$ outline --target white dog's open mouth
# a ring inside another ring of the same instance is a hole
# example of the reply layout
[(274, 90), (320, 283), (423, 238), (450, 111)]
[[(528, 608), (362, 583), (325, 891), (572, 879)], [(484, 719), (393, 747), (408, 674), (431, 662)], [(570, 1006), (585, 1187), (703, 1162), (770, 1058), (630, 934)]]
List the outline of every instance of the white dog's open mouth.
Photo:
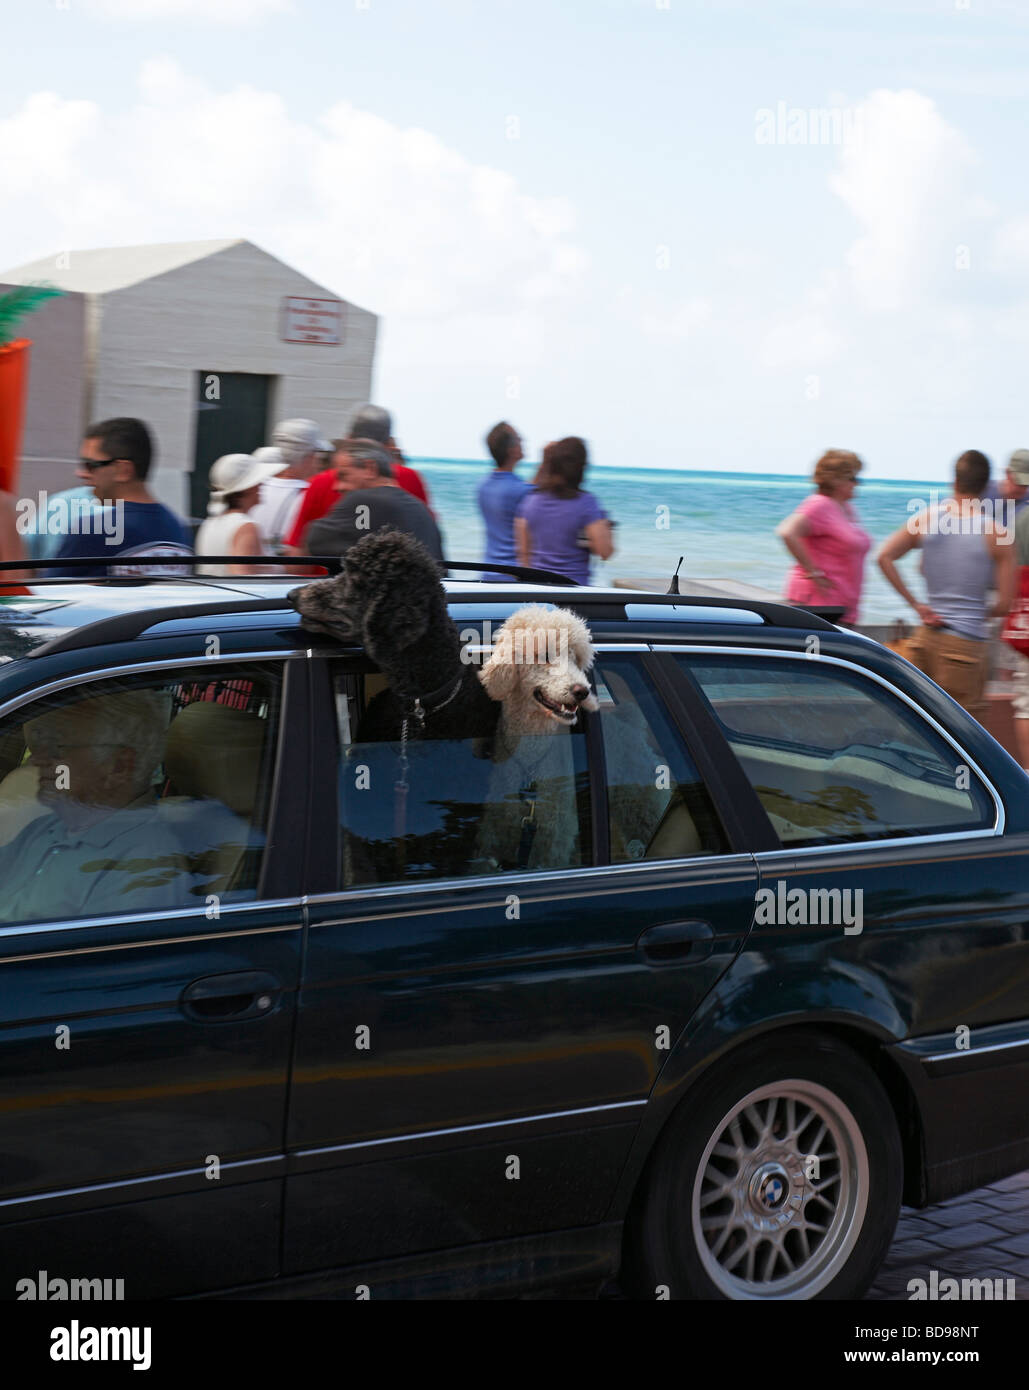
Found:
[(570, 725), (576, 723), (578, 712), (578, 706), (574, 701), (564, 703), (553, 701), (544, 695), (540, 688), (536, 687), (533, 691), (533, 697), (544, 709), (550, 716), (563, 723)]

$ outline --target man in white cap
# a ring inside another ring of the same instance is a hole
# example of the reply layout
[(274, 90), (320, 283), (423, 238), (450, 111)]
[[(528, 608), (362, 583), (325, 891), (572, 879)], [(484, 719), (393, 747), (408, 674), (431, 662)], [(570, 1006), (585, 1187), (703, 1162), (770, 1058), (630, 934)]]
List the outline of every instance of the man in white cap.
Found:
[(231, 561), (196, 565), (196, 573), (219, 576), (269, 573), (266, 567), (248, 561), (248, 557), (269, 554), (267, 541), (254, 517), (258, 507), (262, 485), (279, 473), (285, 465), (275, 461), (261, 462), (251, 455), (237, 453), (223, 456), (212, 465), (209, 475), (211, 494), (207, 518), (197, 532), (195, 547), (197, 556), (215, 556), (232, 557)]
[(280, 553), (284, 538), (291, 530), (309, 481), (321, 467), (321, 454), (332, 449), (331, 443), (324, 439), (316, 423), (308, 419), (290, 419), (279, 422), (272, 431), (271, 445), (256, 451), (253, 457), (260, 462), (274, 462), (280, 465), (279, 471), (263, 484), (259, 502), (253, 510), (252, 520), (261, 528), (270, 553)]

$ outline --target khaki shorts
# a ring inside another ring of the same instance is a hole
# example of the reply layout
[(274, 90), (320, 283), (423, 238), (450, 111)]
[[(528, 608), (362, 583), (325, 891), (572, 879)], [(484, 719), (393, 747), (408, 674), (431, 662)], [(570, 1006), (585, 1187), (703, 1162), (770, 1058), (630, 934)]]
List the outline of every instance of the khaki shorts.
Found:
[(1009, 660), (1011, 668), (1011, 687), (1013, 698), (1012, 702), (1014, 718), (1029, 718), (1029, 658), (1011, 648), (1009, 652)]
[(980, 722), (984, 719), (988, 706), (984, 695), (988, 665), (988, 642), (962, 637), (951, 631), (928, 627), (922, 624), (909, 640), (906, 657)]

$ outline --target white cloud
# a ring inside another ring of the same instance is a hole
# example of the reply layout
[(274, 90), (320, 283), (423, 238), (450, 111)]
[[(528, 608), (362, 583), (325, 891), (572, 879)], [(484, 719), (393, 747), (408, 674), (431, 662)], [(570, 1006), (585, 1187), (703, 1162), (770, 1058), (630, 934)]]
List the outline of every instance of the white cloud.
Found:
[(993, 246), (993, 260), (994, 266), (1004, 272), (1022, 276), (1029, 272), (1029, 216), (1022, 215), (1010, 218), (998, 227)]
[(538, 356), (540, 316), (548, 305), (565, 301), (578, 284), (586, 261), (573, 236), (574, 213), (566, 199), (535, 199), (505, 172), (474, 163), (427, 131), (401, 127), (345, 103), (334, 104), (316, 123), (294, 118), (280, 95), (241, 83), (216, 90), (190, 77), (170, 59), (154, 59), (141, 66), (136, 103), (121, 115), (106, 115), (95, 103), (68, 101), (51, 93), (37, 93), (0, 126), (0, 191), (20, 196), (19, 217), (0, 222), (0, 266), (41, 256), (51, 249), (244, 235), (352, 301), (391, 317), (391, 339), (403, 354), (404, 320), (411, 321), (412, 355), (434, 321), (442, 359), (475, 361), (509, 325), (514, 349)]
[(828, 183), (862, 225), (862, 235), (851, 247), (846, 258), (854, 290), (863, 306), (877, 311), (910, 307), (939, 289), (942, 281), (954, 274), (956, 248), (967, 241), (969, 212), (981, 216), (981, 208), (969, 208), (964, 181), (973, 159), (966, 139), (943, 118), (930, 98), (916, 91), (875, 91), (858, 106), (860, 138), (841, 148), (838, 166)]
[(240, 24), (262, 19), (269, 15), (292, 12), (293, 6), (291, 0), (86, 0), (87, 11), (101, 18), (144, 22), (158, 20), (194, 19), (209, 23)]

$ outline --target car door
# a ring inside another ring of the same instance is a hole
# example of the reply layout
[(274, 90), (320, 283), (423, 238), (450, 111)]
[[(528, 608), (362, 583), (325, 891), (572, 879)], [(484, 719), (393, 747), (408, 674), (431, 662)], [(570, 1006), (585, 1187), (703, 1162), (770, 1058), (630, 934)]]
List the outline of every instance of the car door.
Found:
[[(311, 896), (290, 1113), (284, 1269), (296, 1272), (600, 1222), (663, 1061), (694, 1010), (738, 952), (752, 922), (756, 871), (720, 792), (705, 786), (684, 736), (661, 700), (643, 648), (599, 650), (595, 675), (601, 709), (570, 733), (555, 734), (542, 764), (513, 774), (483, 758), (471, 740), (408, 744), (409, 771), (399, 773), (399, 744), (359, 745), (354, 736), (362, 708), (380, 679), (357, 661), (322, 668), (340, 715), (320, 742), (336, 739), (337, 757), (323, 761), (323, 789), (341, 834), (337, 886)], [(523, 822), (534, 817), (538, 832), (527, 852)], [(535, 796), (531, 809), (519, 797), (525, 777)]]
[(1005, 804), (966, 744), (912, 694), (839, 650), (810, 654), (781, 650), (747, 651), (694, 646), (671, 658), (707, 705), (778, 835), (779, 848), (758, 854), (763, 898), (747, 948), (754, 997), (804, 998), (808, 981), (816, 979), (821, 1017), (870, 1016), (898, 1040), (892, 1052), (918, 1094), (929, 1193), (935, 1200), (1024, 1167), (1027, 1149), (1024, 1092), (1029, 1014), (1029, 893), (1026, 834), (1005, 834)]
[(305, 781), (282, 772), (307, 766), (305, 662), (211, 657), (202, 661), (161, 661), (45, 682), (0, 710), (0, 1106), (0, 1270), (9, 1291), (17, 1279), (121, 1278), (126, 1298), (186, 1293), (273, 1277), (277, 1273), (287, 1078), (303, 923), (299, 891), (305, 833)]

